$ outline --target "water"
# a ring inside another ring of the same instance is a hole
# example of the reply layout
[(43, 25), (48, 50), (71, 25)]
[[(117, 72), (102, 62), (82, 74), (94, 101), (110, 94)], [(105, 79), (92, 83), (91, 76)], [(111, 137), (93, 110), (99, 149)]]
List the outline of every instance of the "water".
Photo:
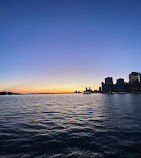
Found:
[(0, 158), (26, 158), (30, 157), (41, 158), (141, 158), (141, 94), (93, 94), (89, 95), (77, 94), (48, 94), (45, 95), (0, 96)]

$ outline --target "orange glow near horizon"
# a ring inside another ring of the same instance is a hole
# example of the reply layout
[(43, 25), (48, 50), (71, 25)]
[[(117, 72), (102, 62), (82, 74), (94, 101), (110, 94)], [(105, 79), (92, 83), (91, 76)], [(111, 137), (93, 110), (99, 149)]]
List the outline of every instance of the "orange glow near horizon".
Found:
[[(12, 88), (1, 89), (0, 91), (9, 91), (15, 93), (22, 93), (26, 94), (35, 93), (74, 93), (76, 90), (82, 92), (84, 91), (86, 87), (82, 87), (78, 88), (74, 89), (76, 88), (51, 88), (47, 89), (37, 88), (18, 88), (20, 87), (16, 88), (12, 87)], [(91, 87), (92, 90), (98, 89), (98, 87), (96, 88)]]
[(17, 81), (18, 80), (8, 80), (2, 83), (1, 83), (0, 87), (0, 91), (7, 91), (15, 93), (22, 93), (26, 94), (31, 93), (74, 93), (76, 90), (82, 92), (84, 91), (86, 87), (91, 87), (92, 90), (99, 89), (100, 82), (93, 82), (88, 80), (86, 81), (82, 80), (78, 80), (70, 79), (61, 80), (61, 78), (56, 79), (58, 80), (54, 79), (42, 80), (38, 79), (30, 80), (25, 79)]

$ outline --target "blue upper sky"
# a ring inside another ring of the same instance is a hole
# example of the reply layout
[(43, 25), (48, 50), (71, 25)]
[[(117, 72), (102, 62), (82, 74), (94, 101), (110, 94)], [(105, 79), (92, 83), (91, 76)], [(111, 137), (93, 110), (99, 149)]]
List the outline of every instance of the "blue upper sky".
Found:
[(114, 83), (118, 77), (122, 77), (128, 82), (128, 74), (133, 71), (141, 71), (141, 1), (139, 0), (41, 0), (0, 0), (0, 72), (0, 90), (23, 91), (47, 91), (52, 92), (56, 91), (60, 92), (65, 91), (70, 91), (76, 89), (82, 89), (86, 86), (91, 86), (93, 89), (98, 87), (105, 77), (110, 76), (114, 76)]

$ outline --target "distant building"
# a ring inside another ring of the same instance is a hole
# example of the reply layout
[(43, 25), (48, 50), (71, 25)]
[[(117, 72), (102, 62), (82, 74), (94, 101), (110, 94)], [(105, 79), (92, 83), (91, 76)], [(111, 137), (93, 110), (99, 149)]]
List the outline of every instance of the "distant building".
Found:
[(112, 77), (109, 77), (105, 78), (105, 93), (112, 93), (114, 88), (113, 82), (113, 78)]
[(99, 87), (99, 93), (103, 92), (102, 91), (101, 87)]
[(115, 84), (113, 84), (113, 79), (114, 78), (110, 77), (105, 78), (105, 83), (103, 82), (101, 83), (101, 87), (99, 88), (99, 92), (104, 93), (114, 93), (112, 92), (122, 93), (126, 92), (127, 93), (141, 93), (141, 73), (137, 72), (133, 72), (129, 74), (129, 83), (123, 81), (125, 80), (122, 78), (117, 79), (117, 83)]
[(102, 91), (104, 94), (105, 92), (105, 83), (103, 82), (101, 83)]
[(137, 72), (131, 72), (133, 73), (129, 74), (129, 83), (132, 84), (141, 82), (141, 74)]
[(141, 84), (141, 73), (139, 73), (139, 81)]
[(129, 83), (125, 82), (124, 84), (125, 88), (125, 92), (128, 93), (130, 93), (130, 87)]
[(87, 91), (92, 92), (92, 90), (89, 86), (89, 90)]
[(125, 90), (124, 79), (120, 78), (118, 80), (117, 78), (116, 88), (116, 92), (121, 93), (125, 92)]
[(114, 92), (114, 88), (113, 79), (112, 77), (109, 77), (105, 78), (105, 84), (103, 81), (101, 84), (102, 89), (102, 93), (110, 93)]
[(113, 83), (113, 78), (112, 77), (109, 77), (105, 78), (105, 84), (108, 85), (112, 85)]
[(133, 73), (129, 74), (129, 82), (130, 92), (133, 93), (140, 93), (141, 91), (141, 74), (137, 72), (131, 72)]
[(83, 92), (85, 93), (89, 92), (87, 93), (92, 93), (92, 90), (89, 86), (89, 90), (86, 86), (86, 90)]

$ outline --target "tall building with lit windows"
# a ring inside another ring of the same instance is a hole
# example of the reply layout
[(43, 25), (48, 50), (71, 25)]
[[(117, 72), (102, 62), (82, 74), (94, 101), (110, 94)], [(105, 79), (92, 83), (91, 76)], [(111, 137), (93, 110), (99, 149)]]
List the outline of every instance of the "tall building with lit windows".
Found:
[(135, 72), (131, 72), (133, 73), (129, 74), (129, 80), (130, 92), (132, 93), (136, 93), (141, 92), (141, 73)]
[(131, 83), (132, 84), (141, 82), (141, 74), (137, 72), (131, 72), (133, 73), (129, 74), (129, 83)]

